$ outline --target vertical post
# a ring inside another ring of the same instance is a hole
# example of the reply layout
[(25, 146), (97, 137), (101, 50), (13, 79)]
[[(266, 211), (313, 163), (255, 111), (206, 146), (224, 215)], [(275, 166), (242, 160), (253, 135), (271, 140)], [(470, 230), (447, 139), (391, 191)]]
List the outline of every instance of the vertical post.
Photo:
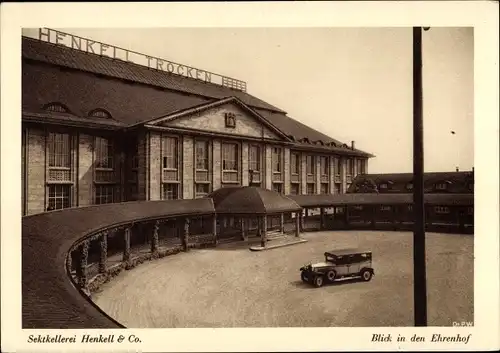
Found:
[(261, 246), (264, 247), (266, 246), (267, 236), (267, 215), (264, 215), (262, 218), (261, 242)]
[(299, 237), (300, 233), (300, 224), (301, 212), (303, 211), (297, 211), (295, 214), (295, 236), (298, 237)]
[(280, 218), (280, 231), (283, 235), (285, 231), (284, 222), (284, 213), (281, 213)]
[(413, 237), (414, 284), (414, 320), (415, 326), (427, 326), (427, 304), (426, 271), (425, 236), (424, 182), (423, 178), (424, 166), (423, 125), (422, 79), (422, 31), (420, 27), (413, 27), (413, 125), (413, 148), (414, 152), (413, 161), (413, 189), (414, 215), (415, 219)]
[(88, 257), (89, 243), (90, 242), (86, 241), (82, 244), (80, 251), (79, 267), (80, 271), (77, 272), (79, 272), (79, 276), (78, 280), (80, 288), (84, 290), (87, 290), (87, 284), (88, 286), (87, 279), (87, 267)]
[(108, 236), (107, 232), (103, 232), (101, 236), (100, 241), (100, 250), (99, 269), (99, 273), (104, 274), (107, 272), (107, 240)]
[(182, 240), (183, 250), (187, 252), (189, 247), (189, 230), (190, 222), (189, 218), (185, 218), (184, 223), (184, 227), (182, 236)]
[(241, 220), (241, 238), (242, 240), (246, 240), (247, 238), (246, 234), (247, 228), (247, 218), (242, 217), (240, 218)]
[(151, 252), (155, 257), (158, 253), (159, 241), (159, 235), (160, 221), (158, 220), (156, 220), (154, 224), (152, 237), (151, 240)]
[(124, 235), (124, 247), (123, 258), (123, 262), (128, 262), (130, 259), (130, 242), (131, 226), (129, 226), (125, 228)]
[(213, 241), (214, 245), (217, 245), (217, 217), (214, 213), (213, 218), (212, 225), (213, 237)]
[(324, 209), (322, 206), (320, 209), (320, 230), (323, 230), (324, 228)]
[(305, 228), (305, 225), (304, 216), (302, 212), (304, 211), (300, 211), (299, 217), (300, 223), (300, 231), (303, 232), (304, 232)]

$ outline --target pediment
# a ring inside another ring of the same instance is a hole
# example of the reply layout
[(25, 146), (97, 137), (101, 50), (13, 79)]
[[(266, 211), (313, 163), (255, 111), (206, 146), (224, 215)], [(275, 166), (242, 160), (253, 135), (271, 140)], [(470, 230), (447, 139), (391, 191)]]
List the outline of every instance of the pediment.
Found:
[(149, 123), (153, 125), (174, 128), (178, 128), (231, 135), (254, 138), (260, 138), (276, 140), (287, 140), (288, 138), (279, 130), (258, 114), (238, 101), (233, 99), (227, 99), (223, 101), (212, 103), (196, 108), (186, 110), (186, 111), (159, 119)]

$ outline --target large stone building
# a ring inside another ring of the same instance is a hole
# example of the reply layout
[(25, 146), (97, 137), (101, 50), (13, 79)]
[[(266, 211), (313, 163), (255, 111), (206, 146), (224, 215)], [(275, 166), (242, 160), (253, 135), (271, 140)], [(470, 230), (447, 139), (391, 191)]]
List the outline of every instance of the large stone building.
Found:
[[(104, 55), (103, 48), (115, 48), (103, 44), (99, 55), (90, 50), (75, 49), (45, 40), (22, 37), (22, 186), (23, 216), (48, 210), (134, 200), (185, 199), (202, 197), (213, 190), (230, 185), (257, 185), (286, 194), (344, 194), (356, 176), (367, 172), (370, 154), (356, 149), (353, 142), (347, 145), (321, 133), (287, 116), (286, 112), (247, 93), (245, 84), (223, 76), (222, 84), (211, 83), (201, 77), (199, 70), (190, 78), (177, 67), (178, 75), (159, 67), (151, 68)], [(63, 37), (56, 34), (56, 42)]]

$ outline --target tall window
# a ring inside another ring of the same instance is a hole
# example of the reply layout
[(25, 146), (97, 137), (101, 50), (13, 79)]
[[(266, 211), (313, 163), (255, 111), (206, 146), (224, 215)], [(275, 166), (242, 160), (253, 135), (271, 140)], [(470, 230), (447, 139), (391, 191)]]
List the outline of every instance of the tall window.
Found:
[(196, 141), (195, 149), (196, 151), (196, 169), (199, 170), (208, 170), (209, 161), (208, 150), (208, 141)]
[(95, 204), (104, 204), (113, 203), (114, 195), (114, 186), (112, 185), (99, 184), (95, 185)]
[(260, 148), (259, 146), (251, 145), (249, 148), (249, 170), (258, 171), (262, 170), (261, 169), (261, 157)]
[(178, 169), (177, 163), (178, 159), (178, 142), (177, 138), (173, 137), (165, 137), (162, 139), (163, 159), (162, 165), (164, 169)]
[(335, 173), (336, 175), (340, 175), (341, 173), (341, 162), (340, 158), (335, 158)]
[(210, 184), (206, 183), (196, 183), (195, 190), (195, 196), (196, 198), (200, 198), (206, 196), (209, 192)]
[(163, 184), (163, 195), (162, 199), (169, 200), (173, 200), (178, 199), (178, 193), (179, 185), (176, 183), (167, 183)]
[(297, 195), (299, 194), (300, 184), (296, 183), (292, 184), (291, 185), (290, 191), (292, 195)]
[(321, 175), (324, 176), (329, 174), (328, 167), (329, 169), (328, 161), (328, 157), (324, 156), (321, 156), (320, 159), (320, 167)]
[(281, 194), (283, 189), (281, 183), (273, 183), (273, 191), (274, 191)]
[(328, 188), (329, 184), (327, 183), (321, 183), (320, 189), (320, 193), (323, 194), (327, 194), (329, 193)]
[(315, 194), (315, 184), (313, 183), (307, 183), (307, 194)]
[(70, 168), (71, 164), (71, 157), (70, 138), (70, 134), (54, 133), (49, 133), (48, 142), (49, 163), (49, 167)]
[(348, 175), (354, 175), (354, 168), (353, 161), (352, 159), (348, 159), (347, 162), (347, 169)]
[(224, 143), (223, 145), (222, 143), (223, 165), (223, 170), (228, 171), (237, 171), (238, 169), (238, 146), (235, 144)]
[(290, 159), (291, 165), (291, 174), (299, 174), (299, 169), (300, 171), (299, 164), (299, 155), (296, 153), (291, 153)]
[(358, 173), (361, 174), (366, 174), (366, 170), (365, 166), (366, 160), (362, 160), (358, 161), (360, 162), (360, 167), (358, 169)]
[(71, 185), (65, 184), (53, 184), (48, 186), (48, 210), (56, 210), (71, 207)]
[(314, 156), (308, 155), (306, 159), (307, 169), (307, 174), (310, 175), (315, 175), (315, 160)]
[(341, 192), (341, 184), (337, 183), (335, 185), (335, 192), (336, 194), (340, 194)]
[(95, 142), (96, 143), (95, 150), (95, 167), (98, 168), (109, 169), (113, 169), (114, 165), (114, 157), (113, 159), (114, 150), (112, 141), (108, 139), (100, 137), (96, 137)]
[(282, 149), (277, 147), (274, 147), (273, 149), (272, 158), (273, 168), (273, 172), (281, 172), (282, 170)]

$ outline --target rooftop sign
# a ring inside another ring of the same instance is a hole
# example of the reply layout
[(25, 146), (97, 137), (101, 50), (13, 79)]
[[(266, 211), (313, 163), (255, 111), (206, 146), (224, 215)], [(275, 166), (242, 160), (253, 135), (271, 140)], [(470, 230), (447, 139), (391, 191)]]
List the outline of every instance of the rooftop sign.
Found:
[(212, 83), (246, 92), (246, 82), (225, 76), (181, 64), (114, 46), (48, 28), (40, 28), (38, 38), (40, 40), (99, 55), (148, 67), (149, 68), (206, 82)]

